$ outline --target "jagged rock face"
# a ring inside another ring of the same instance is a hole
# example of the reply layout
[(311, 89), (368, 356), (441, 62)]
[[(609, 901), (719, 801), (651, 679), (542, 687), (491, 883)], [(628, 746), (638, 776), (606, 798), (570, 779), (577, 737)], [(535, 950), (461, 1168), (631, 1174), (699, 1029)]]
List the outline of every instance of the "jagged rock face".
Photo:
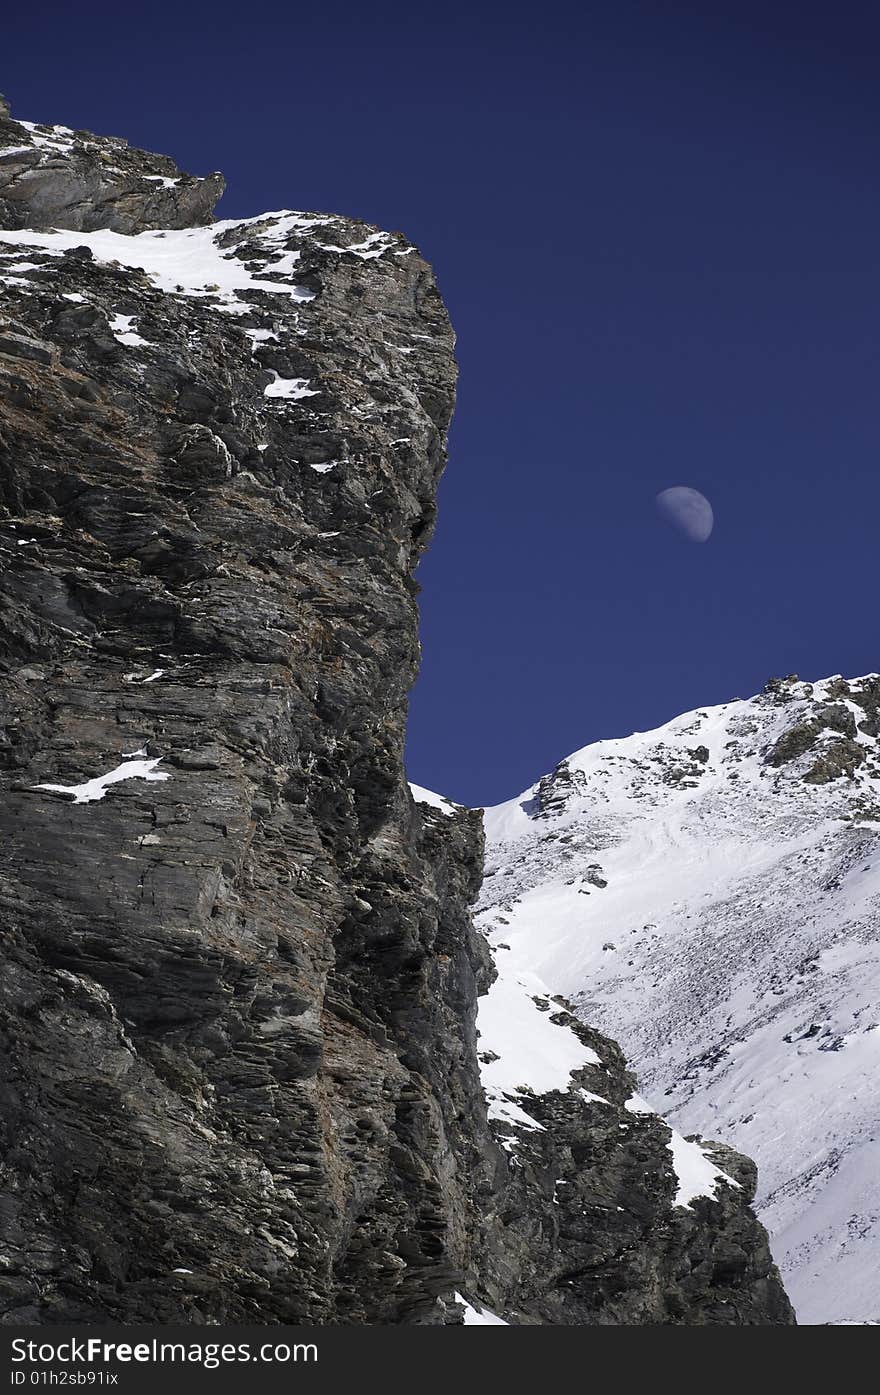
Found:
[(89, 231), (105, 228), (127, 235), (158, 228), (176, 229), (208, 223), (225, 186), (218, 172), (201, 179), (183, 173), (170, 158), (132, 149), (124, 139), (103, 137), (65, 127), (13, 121), (8, 105), (0, 96), (0, 228), (62, 228)]
[(534, 974), (570, 997), (577, 1015), (619, 1039), (648, 1096), (683, 1133), (700, 1130), (748, 1152), (759, 1164), (758, 1208), (801, 1320), (811, 1322), (875, 1320), (880, 1158), (876, 1133), (880, 901), (880, 676), (808, 684), (794, 677), (772, 680), (757, 697), (685, 714), (656, 731), (596, 744), (572, 755), (518, 799), (487, 812), (487, 868), (480, 918), (506, 974)]
[[(584, 1145), (576, 1091), (545, 1094), (534, 1109), (560, 1116), (531, 1160), (516, 1124), (495, 1141), (479, 1079), (475, 1010), (494, 970), (467, 913), (482, 874), (481, 816), (414, 804), (401, 765), (406, 704), (419, 653), (413, 568), (430, 535), (454, 387), (453, 337), (429, 267), (405, 240), (342, 218), (286, 212), (201, 228), (211, 205), (143, 190), (167, 170), (159, 158), (112, 151), (131, 186), (117, 199), (114, 170), (87, 181), (108, 148), (30, 144), (28, 177), (7, 183), (0, 240), (0, 777), (0, 897), (2, 904), (0, 1136), (1, 1311), (6, 1322), (456, 1323), (455, 1288), (508, 1304), (516, 1321), (567, 1321), (785, 1321), (788, 1313), (740, 1190), (677, 1219), (669, 1165), (645, 1177), (668, 1137), (660, 1121), (630, 1119), (642, 1150), (632, 1155), (619, 1127)], [(589, 1198), (604, 1187), (639, 1217), (601, 1230), (605, 1287), (574, 1272), (546, 1178), (564, 1166)], [(636, 1232), (654, 1249), (637, 1277), (619, 1252)], [(733, 1243), (741, 1252), (723, 1277), (717, 1268)], [(553, 1253), (553, 1296), (539, 1265)], [(630, 1089), (616, 1063), (614, 1089)]]
[[(528, 983), (531, 1010), (546, 1016), (541, 1038), (550, 1030), (576, 1038), (588, 1058), (563, 1087), (549, 1090), (509, 1089), (504, 1101), (489, 1084), (490, 1110), (509, 1161), (496, 1207), (501, 1237), (493, 1233), (473, 1283), (516, 1322), (573, 1325), (785, 1325), (795, 1321), (762, 1229), (749, 1208), (755, 1191), (755, 1166), (733, 1150), (676, 1135), (636, 1094), (636, 1083), (617, 1044), (574, 1019), (564, 998), (542, 996), (533, 978)], [(500, 1045), (500, 1064), (505, 1060), (504, 1045), (480, 1012), (480, 1046)], [(503, 971), (489, 993), (510, 986)], [(521, 1034), (528, 1021), (519, 1010), (514, 1017)], [(484, 1053), (491, 1082), (494, 1050)], [(540, 1037), (525, 1029), (526, 1040)]]
[[(401, 775), (402, 726), (418, 653), (412, 568), (430, 533), (453, 393), (452, 335), (428, 267), (407, 243), (342, 220), (287, 216), (164, 235), (7, 234), (1, 352), (3, 757), (4, 1095), (6, 1239), (15, 1256), (0, 1289), (11, 1318), (378, 1321), (429, 1318), (452, 1270), (451, 1178), (479, 1138), (472, 1027), (464, 1010), (479, 962), (465, 908), (479, 876), (478, 816), (457, 856), (424, 858), (422, 825)], [(40, 785), (76, 786), (120, 768), (135, 753), (154, 769), (107, 786), (104, 797), (81, 803)]]

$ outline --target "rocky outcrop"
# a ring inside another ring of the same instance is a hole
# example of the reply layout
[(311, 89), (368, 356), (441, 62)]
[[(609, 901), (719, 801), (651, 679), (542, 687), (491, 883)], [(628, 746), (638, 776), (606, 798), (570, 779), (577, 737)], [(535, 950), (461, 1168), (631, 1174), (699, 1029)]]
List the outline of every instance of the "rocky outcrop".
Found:
[[(206, 226), (220, 180), (191, 181), (166, 160), (96, 138), (6, 120), (0, 212), (0, 779), (0, 1046), (0, 1309), (6, 1322), (459, 1323), (456, 1288), (506, 1304), (514, 1322), (786, 1321), (787, 1309), (756, 1226), (735, 1187), (689, 1216), (676, 1216), (663, 1124), (633, 1119), (634, 1148), (610, 1122), (591, 1134), (562, 1100), (546, 1095), (539, 1157), (491, 1132), (478, 1072), (475, 1002), (495, 972), (467, 911), (481, 880), (481, 816), (414, 804), (401, 764), (406, 705), (418, 658), (415, 565), (431, 534), (455, 381), (452, 333), (429, 267), (405, 238), (330, 215), (281, 213)], [(553, 1203), (551, 1173), (571, 1178), (583, 1216)], [(615, 1056), (614, 1097), (630, 1089)]]
[[(840, 677), (827, 684), (826, 701), (810, 701), (809, 714), (786, 729), (765, 755), (766, 764), (777, 768), (797, 760), (809, 751), (814, 751), (817, 757), (801, 775), (806, 783), (825, 784), (845, 776), (852, 779), (858, 767), (868, 760), (870, 748), (861, 738), (866, 735), (873, 739), (879, 731), (878, 683), (872, 677), (862, 686), (852, 686)], [(812, 698), (814, 685), (800, 685), (795, 674), (786, 679), (771, 679), (764, 691), (776, 704), (794, 701), (797, 696)]]
[(208, 223), (225, 186), (218, 172), (201, 179), (183, 173), (170, 158), (133, 149), (123, 138), (99, 137), (90, 132), (59, 126), (13, 121), (8, 103), (0, 96), (0, 228), (67, 229), (86, 231), (105, 229), (130, 235), (151, 229), (179, 229)]

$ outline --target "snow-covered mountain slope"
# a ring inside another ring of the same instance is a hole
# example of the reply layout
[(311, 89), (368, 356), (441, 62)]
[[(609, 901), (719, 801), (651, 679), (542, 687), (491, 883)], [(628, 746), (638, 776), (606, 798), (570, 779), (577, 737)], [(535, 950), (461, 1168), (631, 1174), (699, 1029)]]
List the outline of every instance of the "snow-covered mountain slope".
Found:
[[(569, 1004), (498, 944), (491, 959), (480, 939), (480, 985), (476, 1021), (477, 1055), (490, 1130), (506, 1156), (505, 1166), (491, 1169), (501, 1188), (461, 1297), (465, 1324), (644, 1325), (789, 1325), (795, 1319), (771, 1256), (766, 1232), (754, 1217), (755, 1164), (726, 1146), (679, 1134), (636, 1092), (636, 1081), (618, 1045), (572, 1015)], [(456, 824), (473, 813), (415, 784), (409, 785), (432, 834), (455, 833)], [(497, 1252), (496, 1225), (519, 1258), (516, 1266)]]
[(756, 698), (691, 712), (652, 732), (594, 744), (574, 754), (520, 797), (486, 812), (487, 864), (479, 918), (508, 980), (534, 975), (572, 1000), (580, 1018), (620, 1041), (648, 1099), (684, 1134), (697, 1132), (739, 1148), (759, 1163), (759, 1211), (801, 1322), (869, 1321), (880, 1316), (880, 1133), (876, 1085), (880, 1056), (880, 676), (849, 680), (837, 677), (815, 684), (773, 679)]

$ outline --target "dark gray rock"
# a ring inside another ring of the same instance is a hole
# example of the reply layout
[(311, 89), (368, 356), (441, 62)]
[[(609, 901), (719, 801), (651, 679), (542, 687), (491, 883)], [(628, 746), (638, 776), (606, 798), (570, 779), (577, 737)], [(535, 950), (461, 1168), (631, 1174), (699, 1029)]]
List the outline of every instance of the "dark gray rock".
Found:
[[(429, 267), (403, 237), (322, 215), (245, 222), (219, 234), (224, 268), (251, 280), (234, 302), (210, 283), (163, 291), (143, 270), (101, 258), (86, 244), (89, 228), (127, 232), (205, 222), (221, 182), (181, 178), (171, 162), (98, 139), (4, 122), (0, 137), (26, 151), (0, 158), (4, 225), (81, 228), (85, 244), (57, 255), (22, 238), (0, 246), (4, 299), (0, 363), (0, 897), (3, 917), (0, 986), (0, 1312), (5, 1322), (457, 1323), (453, 1290), (466, 1284), (523, 1322), (788, 1322), (790, 1315), (759, 1229), (739, 1192), (676, 1215), (663, 1123), (619, 1114), (631, 1082), (617, 1054), (608, 1124), (590, 1125), (573, 1094), (536, 1101), (547, 1129), (531, 1153), (505, 1154), (491, 1134), (478, 1076), (475, 1004), (494, 972), (468, 912), (482, 873), (480, 813), (439, 814), (413, 803), (402, 770), (406, 702), (418, 660), (415, 566), (431, 534), (454, 391), (453, 336)], [(71, 790), (114, 771), (122, 778), (80, 803)], [(563, 1176), (577, 1199), (558, 1208), (550, 1181)]]
[(626, 1109), (637, 1085), (615, 1043), (580, 1023), (558, 998), (554, 1020), (570, 1026), (603, 1063), (575, 1073), (575, 1088), (527, 1098), (528, 1113), (543, 1126), (542, 1132), (511, 1127), (505, 1131), (516, 1140), (508, 1163), (495, 1183), (497, 1196), (483, 1253), (475, 1260), (471, 1285), (495, 1311), (503, 1311), (513, 1322), (564, 1325), (787, 1325), (795, 1321), (762, 1229), (750, 1209), (756, 1182), (755, 1165), (723, 1144), (702, 1144), (735, 1185), (719, 1182), (714, 1197), (698, 1197), (688, 1206), (674, 1205), (678, 1185), (671, 1160), (669, 1127), (658, 1116)]

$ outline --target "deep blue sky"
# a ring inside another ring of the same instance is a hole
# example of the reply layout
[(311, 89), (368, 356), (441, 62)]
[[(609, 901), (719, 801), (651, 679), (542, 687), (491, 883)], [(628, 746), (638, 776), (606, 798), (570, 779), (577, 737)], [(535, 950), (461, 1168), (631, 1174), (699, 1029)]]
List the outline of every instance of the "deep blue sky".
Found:
[[(467, 803), (490, 803), (513, 795), (565, 754), (591, 740), (653, 726), (682, 710), (752, 692), (772, 673), (855, 673), (878, 669), (880, 179), (878, 175), (880, 12), (872, 3), (593, 3), (413, 4), (152, 3), (18, 6), (3, 21), (9, 63), (0, 80), (18, 116), (91, 128), (172, 154), (195, 173), (222, 167), (229, 180), (224, 217), (283, 206), (346, 212), (407, 233), (434, 263), (459, 336), (461, 390), (435, 545), (421, 568), (424, 664), (411, 709), (410, 777)], [(653, 496), (673, 483), (698, 487), (713, 501), (717, 528), (706, 546), (686, 543), (656, 518)]]

